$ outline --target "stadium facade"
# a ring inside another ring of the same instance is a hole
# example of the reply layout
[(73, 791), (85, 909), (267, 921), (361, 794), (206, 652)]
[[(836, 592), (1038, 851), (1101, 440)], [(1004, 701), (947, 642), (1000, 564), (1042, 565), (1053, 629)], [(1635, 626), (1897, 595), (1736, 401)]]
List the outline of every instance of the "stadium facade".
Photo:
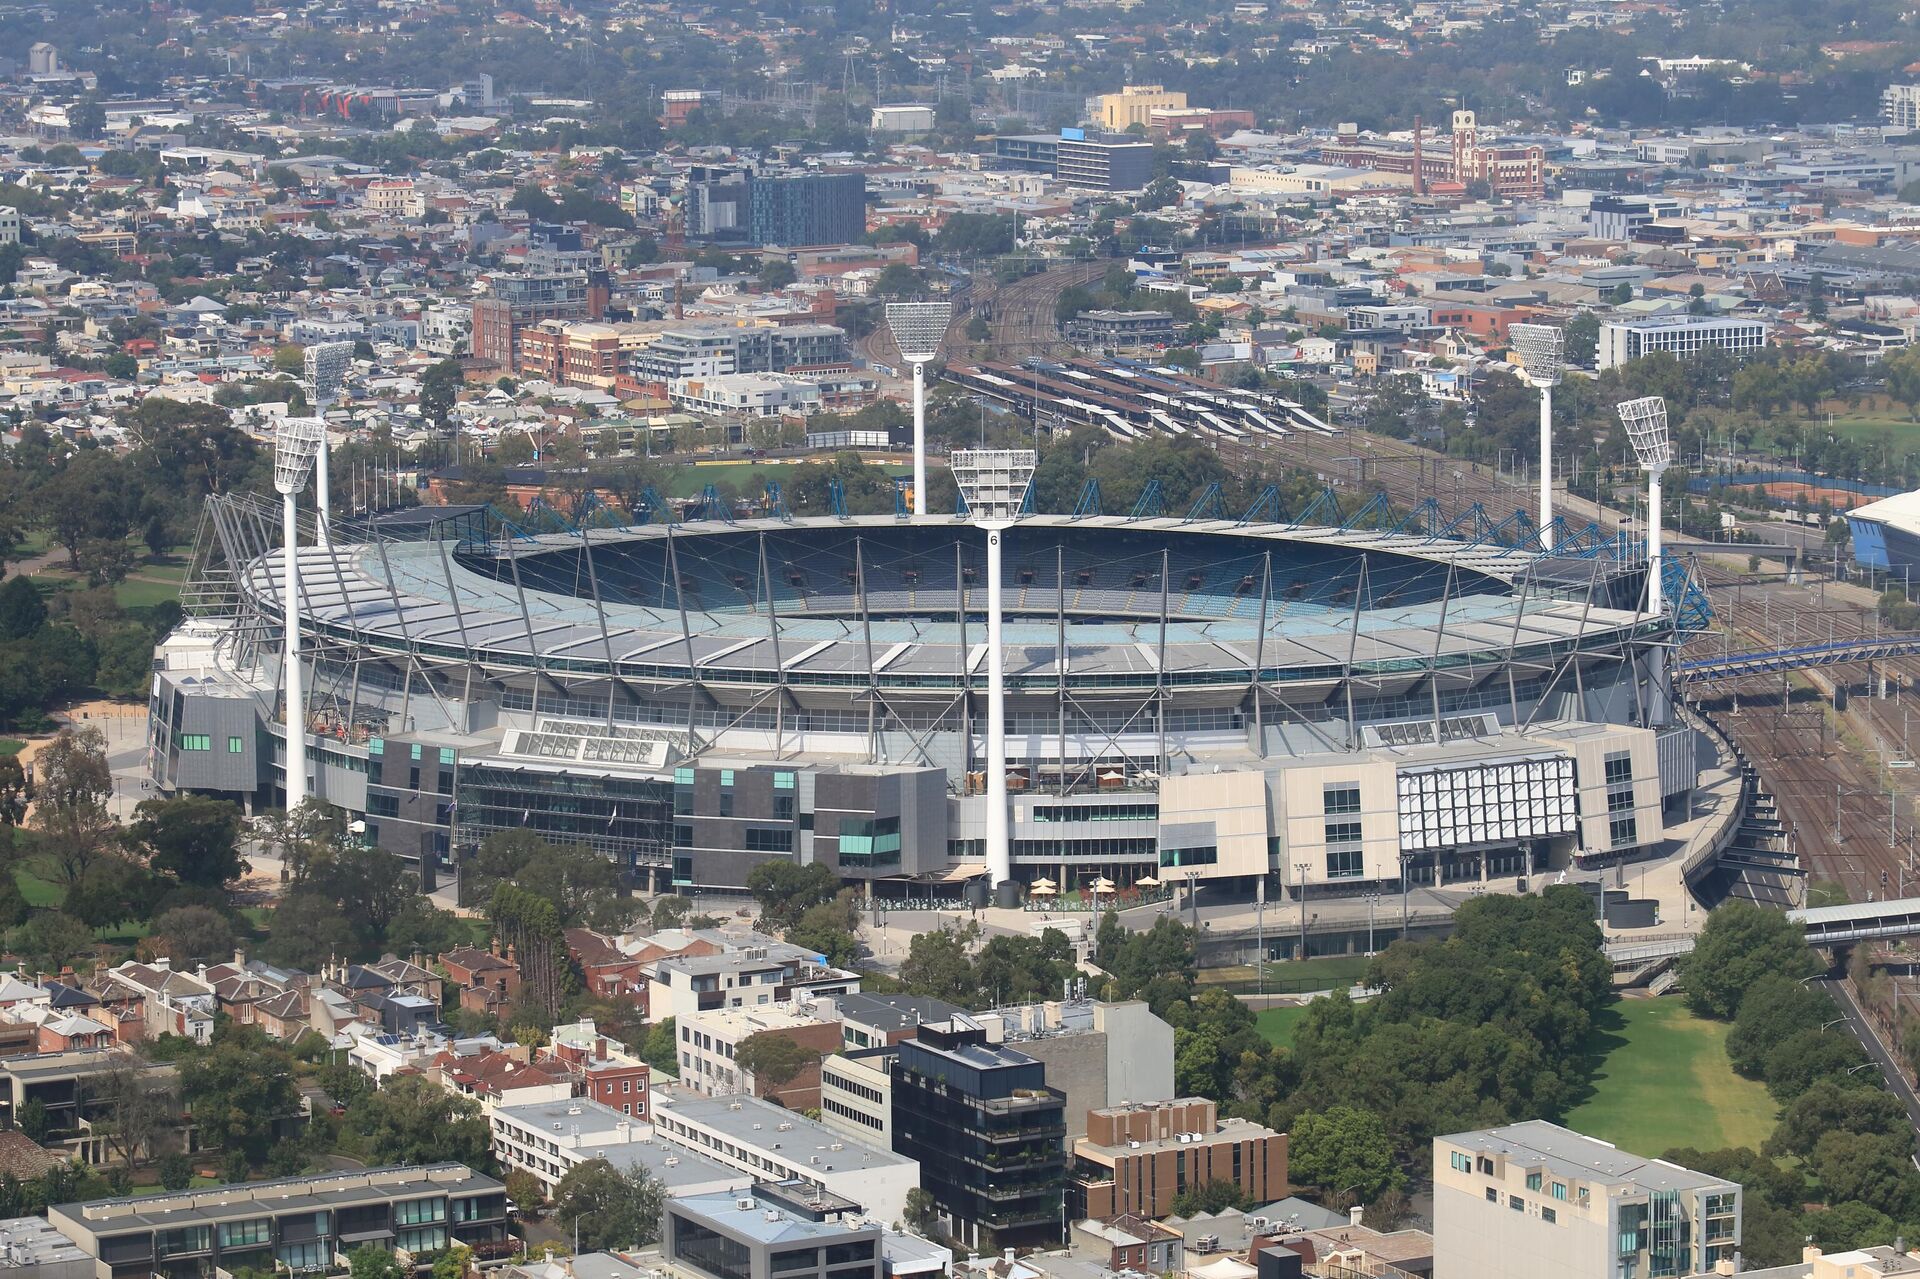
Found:
[[(1657, 846), (1697, 780), (1693, 731), (1673, 720), (1665, 663), (1674, 621), (1641, 611), (1645, 564), (1439, 534), (1207, 520), (1036, 515), (1008, 529), (1004, 586), (1010, 855), (1017, 885), (1213, 881), (1319, 892), (1483, 881), (1638, 857)], [(820, 862), (883, 895), (950, 897), (986, 890), (984, 532), (955, 517), (711, 521), (486, 540), (468, 516), (392, 523), (337, 528), (333, 546), (300, 549), (309, 792), (364, 820), (366, 838), (418, 864), (429, 883), (496, 830), (523, 829), (604, 851), (644, 887), (729, 892), (771, 857)], [(227, 795), (259, 811), (284, 800), (278, 527), (270, 507), (227, 496), (209, 503), (181, 626), (156, 649), (149, 754), (157, 787)]]

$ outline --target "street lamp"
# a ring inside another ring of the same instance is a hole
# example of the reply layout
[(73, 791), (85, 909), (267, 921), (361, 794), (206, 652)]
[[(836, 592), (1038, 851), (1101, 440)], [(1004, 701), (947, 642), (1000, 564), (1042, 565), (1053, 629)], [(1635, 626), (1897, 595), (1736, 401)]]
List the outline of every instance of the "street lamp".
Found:
[(1294, 864), (1300, 907), (1300, 944), (1297, 958), (1303, 960), (1307, 959), (1307, 872), (1310, 868), (1310, 863), (1299, 862)]
[(1616, 408), (1641, 468), (1648, 473), (1647, 543), (1648, 549), (1648, 611), (1656, 617), (1664, 612), (1661, 572), (1661, 489), (1663, 473), (1671, 463), (1673, 454), (1666, 403), (1663, 397), (1650, 396), (1621, 402)]
[(1540, 394), (1539, 448), (1540, 462), (1540, 497), (1538, 521), (1543, 548), (1552, 549), (1552, 535), (1548, 528), (1552, 518), (1552, 390), (1562, 379), (1564, 371), (1564, 330), (1554, 326), (1535, 324), (1514, 324), (1508, 330), (1513, 352), (1519, 356), (1527, 380)]
[(886, 322), (902, 357), (913, 366), (913, 514), (923, 516), (927, 514), (925, 415), (925, 366), (937, 355), (940, 343), (951, 321), (953, 305), (947, 301), (889, 303), (886, 307)]
[(315, 416), (322, 426), (315, 466), (318, 544), (323, 547), (331, 547), (330, 520), (331, 509), (328, 448), (324, 425), (327, 406), (338, 397), (351, 361), (354, 346), (352, 342), (318, 343), (306, 348), (303, 355), (303, 370), (309, 386)]
[(324, 425), (316, 418), (288, 418), (278, 426), (275, 437), (274, 484), (282, 499), (284, 554), (284, 582), (281, 601), (284, 629), (284, 725), (286, 741), (285, 793), (287, 810), (292, 813), (305, 799), (306, 768), (304, 734), (304, 701), (301, 693), (298, 540), (296, 496), (306, 483), (324, 437)]
[[(958, 450), (950, 457), (950, 468), (972, 521), (985, 532), (987, 545), (987, 634), (988, 680), (986, 857), (991, 888), (1011, 879), (1006, 776), (1005, 689), (1002, 588), (1004, 535), (1022, 510), (1038, 456), (1033, 450)], [(916, 503), (923, 502), (924, 490), (916, 488)]]

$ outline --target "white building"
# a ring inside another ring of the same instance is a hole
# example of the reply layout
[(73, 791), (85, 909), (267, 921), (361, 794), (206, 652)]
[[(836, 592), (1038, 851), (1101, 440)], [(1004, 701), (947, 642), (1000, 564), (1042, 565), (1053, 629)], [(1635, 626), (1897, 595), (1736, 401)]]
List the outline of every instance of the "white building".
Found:
[(1626, 1276), (1699, 1274), (1739, 1255), (1741, 1234), (1741, 1186), (1660, 1160), (1645, 1158), (1541, 1120), (1435, 1138), (1433, 1144), (1433, 1274), (1491, 1279), (1621, 1279)]
[(661, 1140), (679, 1144), (759, 1180), (797, 1179), (860, 1203), (869, 1217), (886, 1224), (904, 1221), (906, 1193), (921, 1183), (918, 1161), (850, 1139), (798, 1114), (749, 1095), (655, 1103), (656, 1134)]
[(12, 206), (0, 206), (0, 244), (19, 244), (21, 237), (21, 219), (18, 209)]
[(1683, 359), (1709, 347), (1719, 347), (1738, 357), (1756, 353), (1766, 346), (1771, 325), (1761, 320), (1674, 315), (1641, 319), (1608, 321), (1602, 324), (1598, 345), (1597, 368), (1604, 370), (1657, 351), (1665, 351)]
[(790, 414), (811, 415), (821, 410), (822, 398), (820, 386), (804, 378), (778, 373), (729, 373), (708, 376), (675, 379), (669, 383), (669, 398), (674, 405), (696, 412), (757, 417), (770, 417)]
[(488, 1114), (493, 1153), (504, 1167), (522, 1169), (537, 1178), (548, 1193), (570, 1169), (596, 1158), (612, 1158), (609, 1151), (651, 1138), (651, 1128), (589, 1099), (569, 1098), (493, 1108)]
[(870, 127), (872, 131), (880, 133), (910, 134), (930, 132), (936, 125), (936, 112), (934, 106), (919, 104), (879, 105), (872, 109)]
[(817, 1040), (822, 1055), (836, 1049), (840, 1033), (838, 1021), (823, 1021), (810, 1012), (807, 1005), (789, 1004), (763, 1007), (713, 1009), (676, 1019), (680, 1087), (711, 1097), (753, 1091), (754, 1077), (736, 1066), (737, 1048), (749, 1038), (767, 1031), (800, 1032), (792, 1037), (804, 1045)]
[(1920, 84), (1892, 84), (1885, 89), (1882, 96), (1882, 106), (1883, 116), (1890, 129), (1902, 132), (1920, 131)]

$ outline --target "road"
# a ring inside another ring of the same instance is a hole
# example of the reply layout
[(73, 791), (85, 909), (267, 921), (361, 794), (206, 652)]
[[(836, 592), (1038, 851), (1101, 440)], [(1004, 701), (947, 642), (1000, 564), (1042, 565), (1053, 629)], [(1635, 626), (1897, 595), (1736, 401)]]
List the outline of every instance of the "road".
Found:
[(1817, 982), (1839, 1008), (1848, 1026), (1881, 1074), (1888, 1088), (1901, 1101), (1916, 1132), (1916, 1137), (1920, 1139), (1920, 1099), (1897, 1066), (1874, 1028), (1859, 1008), (1845, 982), (1822, 978)]

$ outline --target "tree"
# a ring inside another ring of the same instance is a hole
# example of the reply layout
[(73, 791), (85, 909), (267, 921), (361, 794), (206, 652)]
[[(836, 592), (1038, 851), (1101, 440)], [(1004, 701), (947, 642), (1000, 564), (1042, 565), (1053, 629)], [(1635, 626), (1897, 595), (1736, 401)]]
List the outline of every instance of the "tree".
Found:
[(431, 1279), (466, 1279), (473, 1266), (473, 1250), (464, 1244), (455, 1242), (433, 1262)]
[(91, 725), (63, 730), (36, 755), (35, 825), (48, 837), (46, 843), (62, 884), (74, 885), (98, 859), (106, 854), (117, 830), (106, 805), (113, 792), (113, 780), (101, 730)]
[(550, 1020), (573, 991), (574, 977), (559, 915), (552, 901), (508, 882), (495, 886), (487, 913), (496, 938), (515, 949), (522, 970), (522, 1002), (542, 1011)]
[(1582, 368), (1592, 367), (1596, 359), (1600, 324), (1598, 314), (1588, 311), (1582, 311), (1568, 320), (1564, 328), (1564, 353), (1568, 364)]
[(247, 868), (238, 850), (243, 815), (236, 804), (203, 796), (186, 794), (174, 798), (145, 800), (137, 806), (129, 837), (146, 853), (149, 866), (186, 884), (219, 889), (239, 878)]
[(1763, 1073), (1767, 1053), (1782, 1040), (1801, 1030), (1816, 1028), (1834, 1017), (1834, 1004), (1823, 994), (1779, 974), (1767, 974), (1758, 979), (1741, 999), (1733, 1028), (1727, 1038), (1727, 1052), (1732, 1065), (1741, 1073), (1756, 1078)]
[(92, 930), (82, 921), (61, 911), (50, 910), (37, 913), (12, 934), (11, 947), (27, 956), (48, 971), (58, 971), (93, 942)]
[(279, 1124), (299, 1112), (299, 1100), (291, 1055), (253, 1028), (218, 1039), (211, 1049), (188, 1058), (180, 1067), (181, 1087), (204, 1143), (208, 1148), (224, 1148), (251, 1164), (261, 1162), (272, 1144)]
[(1808, 1162), (1811, 1170), (1819, 1179), (1830, 1205), (1854, 1200), (1887, 1210), (1899, 1210), (1904, 1184), (1912, 1173), (1908, 1157), (1912, 1144), (1911, 1134), (1866, 1136), (1847, 1132), (1829, 1132), (1818, 1139)]
[(358, 1138), (368, 1157), (377, 1164), (416, 1166), (440, 1162), (455, 1162), (478, 1168), (489, 1165), (490, 1130), (475, 1101), (444, 1090), (422, 1076), (401, 1076), (390, 1079), (384, 1087), (361, 1096), (348, 1106), (343, 1126)]
[(576, 1232), (581, 1252), (640, 1247), (657, 1242), (662, 1204), (662, 1187), (641, 1168), (618, 1171), (604, 1159), (592, 1159), (574, 1167), (557, 1183), (553, 1196), (556, 1222), (566, 1233)]
[(828, 964), (841, 967), (849, 966), (857, 960), (860, 950), (858, 897), (854, 890), (842, 889), (833, 900), (810, 906), (795, 925), (786, 930), (785, 940), (821, 955)]
[(465, 377), (459, 360), (450, 358), (434, 363), (420, 377), (419, 407), (422, 415), (438, 429), (447, 430), (451, 412)]
[(1245, 1210), (1255, 1206), (1253, 1198), (1244, 1192), (1236, 1182), (1224, 1179), (1212, 1179), (1183, 1191), (1175, 1197), (1172, 1207), (1173, 1214), (1188, 1218), (1200, 1214), (1216, 1214), (1230, 1209)]
[(31, 1098), (21, 1106), (17, 1121), (20, 1128), (31, 1140), (37, 1143), (43, 1142), (49, 1133), (49, 1124), (47, 1108), (43, 1102), (37, 1098)]
[(764, 860), (752, 869), (747, 878), (747, 887), (761, 907), (763, 925), (783, 933), (799, 922), (801, 916), (812, 907), (832, 900), (840, 886), (830, 867), (818, 862), (802, 866), (789, 860)]
[(1681, 958), (1679, 968), (1690, 1008), (1699, 1015), (1725, 1019), (1733, 1017), (1748, 989), (1769, 973), (1795, 980), (1818, 974), (1823, 965), (1806, 945), (1801, 929), (1778, 911), (1736, 898), (1712, 911), (1692, 953)]
[(1825, 1252), (1834, 1253), (1885, 1242), (1895, 1235), (1897, 1226), (1890, 1216), (1864, 1203), (1855, 1201), (1840, 1203), (1824, 1211), (1804, 1213), (1800, 1219), (1805, 1236)]
[(980, 999), (981, 993), (975, 982), (971, 953), (981, 938), (980, 924), (971, 920), (964, 924), (946, 923), (939, 928), (913, 935), (909, 941), (908, 954), (900, 969), (900, 978), (909, 991), (967, 1006)]
[(736, 1050), (735, 1065), (742, 1073), (752, 1075), (762, 1097), (776, 1094), (810, 1066), (817, 1066), (820, 1060), (820, 1052), (806, 1047), (790, 1036), (774, 1031), (764, 1031), (748, 1037)]
[(39, 591), (29, 577), (15, 576), (0, 585), (0, 640), (8, 641), (21, 639), (37, 631), (47, 623), (47, 612)]
[(94, 1134), (104, 1139), (115, 1160), (131, 1168), (157, 1153), (162, 1140), (172, 1133), (180, 1111), (172, 1080), (159, 1072), (124, 1066), (117, 1066), (84, 1079), (81, 1086), (81, 1107), (90, 1117)]
[(184, 1190), (191, 1184), (193, 1173), (192, 1160), (181, 1151), (169, 1151), (159, 1157), (156, 1163), (156, 1173), (161, 1186), (168, 1191)]
[(355, 1249), (348, 1257), (350, 1279), (408, 1279), (392, 1250), (370, 1242)]
[(764, 288), (770, 291), (778, 291), (796, 282), (798, 278), (798, 272), (791, 263), (781, 258), (774, 258), (765, 262), (759, 271), (759, 281)]
[(1394, 1159), (1392, 1143), (1382, 1120), (1374, 1113), (1346, 1106), (1336, 1106), (1322, 1112), (1302, 1115), (1295, 1121), (1289, 1140), (1289, 1175), (1292, 1180), (1320, 1188), (1327, 1196), (1359, 1203), (1399, 1184), (1401, 1176)]
[(503, 1180), (507, 1196), (524, 1215), (531, 1214), (545, 1202), (545, 1195), (537, 1178), (523, 1169), (516, 1168), (507, 1172)]
[(1770, 1094), (1783, 1103), (1799, 1097), (1818, 1080), (1843, 1073), (1866, 1063), (1867, 1059), (1858, 1042), (1849, 1035), (1824, 1034), (1818, 1029), (1798, 1031), (1779, 1043), (1768, 1053), (1764, 1068), (1764, 1077)]
[(223, 960), (234, 952), (235, 934), (231, 922), (217, 911), (203, 905), (186, 905), (167, 910), (152, 921), (152, 932), (157, 946), (183, 968), (193, 960)]
[(937, 1206), (930, 1192), (919, 1186), (908, 1189), (904, 1204), (904, 1224), (913, 1232), (927, 1238), (933, 1238), (937, 1228)]

